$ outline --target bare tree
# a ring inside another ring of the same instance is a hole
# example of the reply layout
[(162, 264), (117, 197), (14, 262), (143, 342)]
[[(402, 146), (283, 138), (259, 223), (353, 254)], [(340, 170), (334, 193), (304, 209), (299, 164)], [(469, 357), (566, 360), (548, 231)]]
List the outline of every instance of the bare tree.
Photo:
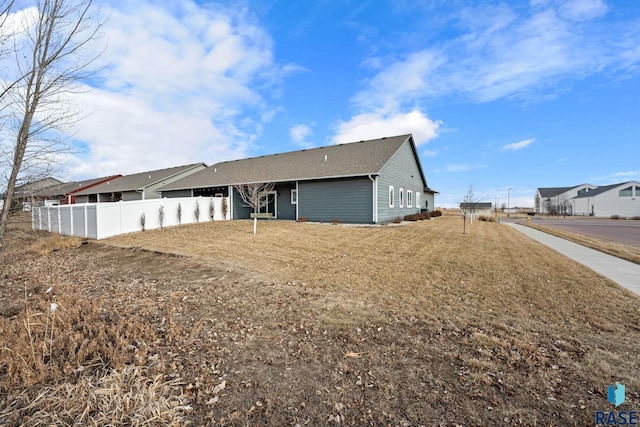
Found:
[(562, 214), (564, 218), (565, 217), (570, 213), (571, 204), (571, 200), (569, 198), (567, 194), (561, 194), (561, 195), (557, 197), (557, 213), (558, 215)]
[(471, 184), (468, 189), (468, 193), (460, 204), (460, 208), (461, 214), (463, 218), (463, 234), (466, 234), (466, 220), (469, 215), (472, 219), (476, 212), (479, 201), (474, 198), (473, 187)]
[(85, 51), (96, 37), (101, 24), (93, 13), (92, 0), (38, 0), (34, 13), (26, 11), (20, 24), (22, 28), (12, 36), (16, 77), (0, 91), (4, 115), (3, 125), (16, 135), (9, 162), (11, 172), (6, 185), (5, 200), (0, 216), (0, 251), (3, 245), (5, 231), (16, 185), (27, 167), (34, 167), (35, 162), (42, 161), (46, 166), (55, 156), (64, 131), (78, 119), (71, 109), (68, 101), (82, 80), (91, 77), (89, 67), (98, 58), (94, 55), (86, 56)]
[(257, 219), (260, 209), (266, 207), (268, 203), (268, 194), (274, 190), (275, 186), (274, 182), (257, 182), (259, 183), (239, 184), (232, 186), (246, 204), (253, 209), (254, 217), (253, 234), (255, 235), (257, 231)]

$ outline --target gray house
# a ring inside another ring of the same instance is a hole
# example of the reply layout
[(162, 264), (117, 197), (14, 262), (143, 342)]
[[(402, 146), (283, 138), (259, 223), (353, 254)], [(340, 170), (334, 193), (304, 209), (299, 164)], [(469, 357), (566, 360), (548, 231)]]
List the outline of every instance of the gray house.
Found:
[(206, 169), (206, 164), (202, 163), (194, 164), (115, 177), (99, 184), (73, 193), (76, 203), (94, 202), (105, 202), (141, 200), (160, 198), (160, 193), (156, 191), (159, 188), (201, 170)]
[(250, 218), (251, 210), (241, 199), (232, 186), (236, 185), (266, 182), (275, 183), (274, 191), (269, 194), (267, 205), (261, 213), (271, 218), (295, 220), (305, 218), (311, 221), (329, 221), (338, 220), (345, 223), (383, 223), (405, 215), (433, 209), (435, 191), (429, 188), (421, 166), (413, 139), (410, 134), (316, 148), (219, 163), (160, 188), (163, 197), (188, 197), (198, 196), (230, 198), (229, 207), (232, 220)]

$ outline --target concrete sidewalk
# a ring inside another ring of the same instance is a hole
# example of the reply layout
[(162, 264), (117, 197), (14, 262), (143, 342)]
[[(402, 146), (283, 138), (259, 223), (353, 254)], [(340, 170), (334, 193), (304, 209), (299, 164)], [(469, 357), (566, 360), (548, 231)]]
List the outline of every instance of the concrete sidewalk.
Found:
[(640, 265), (615, 257), (557, 237), (526, 226), (510, 222), (502, 222), (533, 239), (582, 264), (596, 272), (608, 278), (638, 295), (640, 295)]

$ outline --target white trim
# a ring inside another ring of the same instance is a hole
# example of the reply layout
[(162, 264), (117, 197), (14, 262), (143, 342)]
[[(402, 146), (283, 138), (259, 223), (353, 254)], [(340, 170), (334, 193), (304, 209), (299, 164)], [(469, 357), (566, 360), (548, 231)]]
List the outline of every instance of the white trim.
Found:
[(407, 204), (406, 202), (407, 208), (412, 208), (413, 206), (413, 194), (411, 190), (407, 190), (406, 194), (407, 198)]
[(290, 190), (291, 204), (297, 204), (297, 188)]
[(422, 204), (421, 197), (421, 192), (416, 191), (415, 194), (415, 207), (421, 210), (422, 209), (421, 202)]

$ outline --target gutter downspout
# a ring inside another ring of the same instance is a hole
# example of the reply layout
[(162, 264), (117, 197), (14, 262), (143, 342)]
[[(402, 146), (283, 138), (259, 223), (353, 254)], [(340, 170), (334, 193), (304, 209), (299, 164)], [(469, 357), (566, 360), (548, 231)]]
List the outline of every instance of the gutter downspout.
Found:
[(377, 223), (378, 222), (377, 207), (377, 203), (378, 193), (377, 189), (378, 185), (377, 175), (374, 179), (370, 173), (368, 177), (372, 182), (372, 189), (373, 193), (372, 202), (373, 206), (372, 207), (372, 219), (373, 223)]

